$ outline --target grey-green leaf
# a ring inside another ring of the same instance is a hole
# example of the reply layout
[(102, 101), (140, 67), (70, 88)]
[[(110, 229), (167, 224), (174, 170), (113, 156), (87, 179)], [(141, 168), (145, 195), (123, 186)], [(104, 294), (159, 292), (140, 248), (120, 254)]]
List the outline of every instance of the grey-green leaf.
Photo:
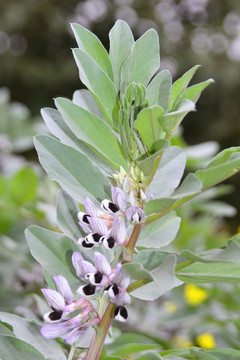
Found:
[(213, 249), (203, 252), (199, 253), (195, 253), (188, 249), (182, 250), (180, 255), (186, 258), (196, 262), (196, 261), (201, 262), (207, 263), (226, 262), (230, 262), (239, 263), (240, 259), (240, 245), (239, 243), (235, 241), (231, 241), (227, 247), (223, 249)]
[(162, 140), (164, 139), (157, 141), (158, 149), (159, 149), (158, 151), (142, 160), (140, 160), (138, 161), (138, 165), (142, 171), (143, 171), (145, 176), (149, 176), (151, 173), (157, 157), (161, 154), (163, 150), (169, 146), (169, 142), (166, 140)]
[(175, 211), (168, 214), (147, 225), (145, 225), (140, 234), (137, 244), (137, 246), (148, 248), (160, 248), (166, 246), (173, 241), (179, 229), (181, 218), (177, 217)]
[(178, 127), (181, 123), (183, 119), (190, 111), (194, 111), (195, 109), (195, 104), (190, 100), (186, 99), (182, 99), (176, 106), (176, 108), (174, 111), (164, 114), (160, 119), (161, 124), (164, 130), (167, 134), (166, 139), (170, 140), (174, 132)]
[(14, 337), (8, 336), (4, 336), (0, 335), (0, 356), (1, 360), (46, 360), (46, 357), (45, 357), (31, 345), (21, 340)]
[(41, 265), (42, 267), (50, 276), (59, 275), (66, 277), (70, 284), (74, 284), (78, 281), (71, 261), (72, 253), (75, 251), (79, 251), (79, 249), (72, 239), (70, 239), (66, 236), (61, 233), (54, 232), (37, 226), (31, 226), (26, 229), (25, 233), (29, 248), (32, 255)]
[(145, 206), (145, 213), (148, 215), (155, 213), (162, 213), (169, 209), (176, 201), (174, 198), (170, 197), (165, 197), (167, 198), (158, 198), (148, 201)]
[(59, 227), (63, 232), (65, 234), (69, 237), (76, 241), (81, 237), (84, 237), (85, 235), (83, 231), (78, 223), (78, 220), (77, 215), (79, 211), (79, 207), (77, 202), (72, 199), (67, 193), (63, 191), (59, 191), (58, 193), (57, 200), (57, 219)]
[(150, 272), (143, 268), (142, 264), (138, 262), (131, 262), (133, 263), (125, 264), (122, 266), (122, 270), (126, 273), (131, 276), (132, 279), (139, 280), (147, 280), (152, 281), (153, 279), (153, 278)]
[(186, 89), (183, 93), (181, 97), (186, 98), (196, 103), (200, 96), (202, 91), (212, 83), (215, 81), (213, 79), (209, 79), (207, 80), (191, 86)]
[(133, 82), (140, 83), (146, 86), (152, 77), (158, 69), (160, 65), (159, 44), (159, 40), (157, 32), (153, 29), (150, 29), (141, 36), (133, 45), (130, 54), (124, 63), (122, 67), (121, 74), (121, 88), (122, 94), (129, 84)]
[(159, 121), (159, 118), (163, 115), (164, 111), (162, 107), (155, 105), (156, 106), (146, 108), (141, 111), (138, 115), (136, 120), (134, 123), (135, 128), (136, 128), (140, 135), (143, 141), (147, 147), (150, 153), (152, 153), (152, 147), (154, 143), (155, 142), (163, 137), (162, 134), (162, 130), (161, 125)]
[(12, 326), (14, 335), (21, 340), (31, 345), (41, 353), (45, 357), (50, 360), (66, 360), (65, 356), (57, 342), (53, 340), (46, 339), (41, 335), (40, 330), (40, 326), (36, 323), (30, 321), (20, 317), (14, 314), (5, 313), (1, 312), (0, 315), (0, 320), (9, 324)]
[(169, 110), (173, 110), (174, 108), (174, 106), (178, 99), (183, 93), (184, 92), (195, 73), (200, 66), (201, 65), (196, 65), (189, 70), (180, 78), (175, 81), (172, 86), (170, 95), (169, 104)]
[(148, 98), (150, 107), (156, 105), (156, 104), (160, 105), (163, 109), (167, 111), (168, 107), (168, 103), (171, 89), (172, 82), (172, 78), (171, 75), (168, 70), (164, 70), (160, 72), (152, 79), (146, 90), (146, 97)]
[(112, 65), (114, 81), (117, 91), (120, 87), (120, 74), (121, 68), (124, 62), (130, 53), (134, 40), (132, 33), (130, 28), (126, 22), (122, 20), (117, 20), (115, 24), (109, 33), (110, 45), (109, 55)]
[(149, 352), (146, 352), (139, 358), (136, 360), (161, 360), (163, 359), (158, 353), (151, 351), (147, 351)]
[(217, 155), (209, 164), (206, 169), (202, 170), (198, 170), (195, 174), (197, 178), (201, 180), (203, 184), (203, 190), (204, 190), (222, 181), (238, 172), (240, 169), (240, 147), (233, 147), (224, 150)]
[(72, 99), (73, 103), (88, 111), (89, 112), (93, 113), (103, 120), (107, 123), (106, 119), (104, 119), (103, 115), (99, 108), (90, 91), (86, 89), (79, 89), (81, 90), (77, 90), (73, 93), (73, 97)]
[(187, 196), (191, 196), (200, 192), (202, 188), (202, 184), (201, 180), (196, 177), (195, 174), (189, 173), (185, 178), (181, 184), (174, 192), (172, 196), (176, 199), (180, 199)]
[(88, 195), (96, 199), (100, 202), (110, 195), (109, 183), (107, 179), (100, 171), (95, 164), (90, 161), (88, 157), (72, 148), (61, 143), (57, 140), (47, 135), (39, 135), (33, 140), (38, 153), (40, 162), (47, 173), (50, 179), (57, 181), (66, 192), (77, 201), (82, 202), (84, 197)]
[(179, 279), (187, 283), (198, 284), (218, 281), (233, 282), (240, 283), (240, 263), (230, 263), (224, 262), (212, 263), (208, 263), (196, 262), (180, 270), (176, 273)]
[(152, 276), (154, 277), (154, 281), (151, 282), (131, 292), (131, 295), (137, 298), (144, 300), (154, 300), (158, 298), (167, 291), (182, 284), (182, 282), (178, 280), (175, 276), (175, 272), (176, 256), (172, 254), (166, 257), (161, 266), (151, 272)]
[(84, 154), (92, 161), (100, 167), (103, 171), (109, 175), (112, 174), (112, 168), (103, 161), (82, 141), (77, 138), (64, 121), (61, 115), (57, 110), (50, 108), (43, 108), (41, 111), (42, 116), (47, 126), (51, 133), (59, 139), (63, 143), (70, 146)]
[(98, 64), (87, 54), (83, 51), (79, 49), (73, 49), (73, 54), (77, 65), (79, 69), (80, 78), (84, 85), (90, 90), (94, 97), (97, 103), (110, 125), (113, 125), (113, 120), (118, 117), (119, 106), (118, 97), (117, 91), (112, 81), (106, 74)]
[(116, 135), (106, 123), (101, 119), (94, 114), (84, 109), (67, 99), (61, 98), (56, 98), (55, 103), (64, 120), (76, 136), (81, 140), (88, 144), (95, 153), (100, 157), (107, 162), (113, 167), (118, 170), (120, 165), (126, 168), (126, 161), (122, 153), (120, 144), (118, 140)]
[(79, 48), (80, 49), (84, 51), (90, 56), (94, 59), (94, 60), (111, 79), (113, 79), (112, 67), (111, 64), (108, 53), (100, 41), (95, 34), (80, 25), (75, 23), (71, 25)]
[(147, 189), (146, 193), (149, 197), (152, 194), (155, 198), (168, 197), (172, 194), (175, 189), (179, 184), (183, 174), (185, 168), (186, 160), (186, 156), (183, 150), (179, 147), (171, 146), (173, 147), (166, 148), (164, 152), (157, 170), (155, 175), (152, 181)]
[(151, 271), (156, 269), (157, 268), (162, 264), (164, 260), (168, 255), (168, 253), (163, 251), (154, 249), (155, 250), (144, 250), (146, 249), (142, 250), (137, 254), (134, 254), (133, 257), (133, 262), (138, 262), (142, 264), (145, 270)]

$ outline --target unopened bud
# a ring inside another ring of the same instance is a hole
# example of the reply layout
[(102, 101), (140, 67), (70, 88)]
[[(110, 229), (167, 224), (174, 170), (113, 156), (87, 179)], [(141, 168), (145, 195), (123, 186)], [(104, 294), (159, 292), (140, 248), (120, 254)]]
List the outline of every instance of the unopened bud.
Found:
[(120, 168), (120, 173), (122, 176), (126, 176), (127, 174), (123, 167), (121, 165)]
[(136, 206), (136, 201), (133, 191), (131, 191), (129, 195), (129, 201), (131, 205), (132, 206)]
[(142, 190), (141, 188), (140, 191), (140, 196), (142, 203), (146, 203), (146, 201), (147, 199), (145, 194)]
[(122, 188), (124, 191), (124, 192), (128, 193), (130, 189), (130, 185), (129, 178), (130, 177), (126, 176), (123, 182)]
[(144, 183), (145, 181), (145, 177), (143, 172), (141, 170), (140, 174), (140, 178), (139, 176), (141, 182)]

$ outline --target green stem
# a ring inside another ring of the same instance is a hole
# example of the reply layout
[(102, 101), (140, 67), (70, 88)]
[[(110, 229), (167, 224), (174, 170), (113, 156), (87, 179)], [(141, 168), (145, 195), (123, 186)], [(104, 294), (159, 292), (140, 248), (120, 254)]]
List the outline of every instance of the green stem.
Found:
[(137, 289), (142, 286), (147, 284), (148, 283), (152, 281), (153, 280), (138, 280), (134, 282), (129, 285), (127, 289), (127, 292), (131, 292)]
[(76, 348), (76, 345), (74, 344), (72, 344), (71, 347), (68, 357), (68, 359), (66, 360), (72, 360), (73, 358), (74, 353)]
[(108, 306), (99, 324), (98, 325), (99, 330), (98, 332), (96, 331), (94, 335), (87, 353), (85, 360), (98, 360), (101, 354), (101, 353), (107, 333), (112, 321), (114, 315), (114, 311), (116, 306), (110, 302), (109, 302)]
[(175, 270), (176, 272), (183, 268), (187, 267), (187, 266), (192, 264), (194, 262), (191, 260), (187, 260), (185, 261), (180, 263), (175, 266)]
[(126, 250), (128, 250), (124, 252), (123, 257), (122, 263), (130, 263), (132, 260), (132, 258), (135, 246), (138, 238), (141, 231), (144, 226), (144, 224), (136, 224), (134, 227), (134, 228), (128, 242), (126, 246)]

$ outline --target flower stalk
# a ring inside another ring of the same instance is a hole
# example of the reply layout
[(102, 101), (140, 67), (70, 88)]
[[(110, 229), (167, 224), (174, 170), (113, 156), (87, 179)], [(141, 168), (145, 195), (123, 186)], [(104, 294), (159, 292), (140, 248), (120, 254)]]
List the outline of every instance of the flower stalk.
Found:
[(131, 235), (128, 242), (126, 246), (127, 251), (124, 252), (122, 263), (130, 263), (132, 260), (132, 258), (135, 246), (141, 231), (144, 226), (144, 224), (142, 223), (135, 225)]
[(72, 360), (73, 358), (74, 353), (76, 348), (76, 345), (74, 344), (72, 344), (70, 350), (68, 357), (68, 359), (66, 360)]
[(100, 322), (99, 321), (98, 327), (99, 331), (96, 331), (94, 335), (87, 353), (85, 360), (98, 360), (101, 354), (105, 339), (112, 321), (114, 315), (114, 311), (116, 307), (117, 306), (110, 302), (109, 303), (105, 312)]

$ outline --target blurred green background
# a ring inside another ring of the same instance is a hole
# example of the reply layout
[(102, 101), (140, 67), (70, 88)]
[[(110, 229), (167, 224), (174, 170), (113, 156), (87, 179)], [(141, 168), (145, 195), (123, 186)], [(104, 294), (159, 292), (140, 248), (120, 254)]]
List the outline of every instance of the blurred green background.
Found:
[[(53, 98), (58, 96), (71, 97), (74, 90), (82, 87), (70, 49), (76, 46), (69, 24), (71, 22), (77, 22), (94, 32), (108, 49), (108, 33), (117, 18), (125, 20), (130, 26), (136, 38), (140, 36), (149, 28), (154, 27), (159, 33), (161, 49), (161, 69), (169, 69), (175, 79), (189, 68), (196, 64), (202, 65), (195, 78), (196, 82), (212, 77), (217, 82), (208, 88), (199, 100), (196, 113), (189, 114), (184, 122), (184, 130), (183, 135), (187, 143), (191, 145), (206, 141), (218, 141), (221, 150), (226, 147), (239, 145), (240, 133), (240, 103), (239, 99), (240, 87), (240, 2), (236, 0), (135, 0), (87, 0), (83, 1), (71, 0), (9, 0), (0, 2), (0, 87), (4, 86), (10, 89), (12, 101), (22, 102), (29, 108), (33, 116), (39, 115), (40, 107), (53, 106)], [(237, 189), (224, 199), (239, 209), (240, 186), (239, 188), (240, 176), (238, 175), (229, 180)], [(238, 224), (238, 216), (229, 221), (232, 234), (236, 231)], [(28, 151), (24, 155), (36, 159), (36, 154)]]

